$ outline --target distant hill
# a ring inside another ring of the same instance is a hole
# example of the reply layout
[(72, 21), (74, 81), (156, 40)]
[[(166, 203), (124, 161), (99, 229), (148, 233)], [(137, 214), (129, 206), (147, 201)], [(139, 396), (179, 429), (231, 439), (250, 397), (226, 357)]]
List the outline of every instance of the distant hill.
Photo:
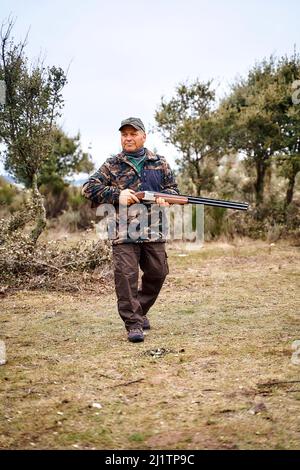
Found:
[[(74, 179), (66, 178), (66, 181), (72, 185), (75, 186), (82, 186), (85, 181), (87, 181), (88, 177), (88, 176), (84, 178)], [(8, 183), (16, 185), (18, 187), (24, 188), (24, 185), (17, 183), (10, 175), (6, 174), (1, 174), (0, 176), (5, 179)]]
[(86, 182), (88, 178), (87, 176), (86, 178), (82, 178), (70, 180), (65, 180), (69, 183), (74, 186), (82, 186), (84, 182)]

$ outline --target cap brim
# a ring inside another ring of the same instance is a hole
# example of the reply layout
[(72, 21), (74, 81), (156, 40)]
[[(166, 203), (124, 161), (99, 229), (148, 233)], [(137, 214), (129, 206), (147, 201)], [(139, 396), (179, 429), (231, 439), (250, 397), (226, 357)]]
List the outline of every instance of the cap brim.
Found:
[(141, 131), (145, 133), (145, 130), (135, 125), (130, 123), (125, 123), (127, 124), (122, 125), (119, 129), (120, 132), (122, 128), (126, 126), (130, 126), (136, 129), (137, 130)]

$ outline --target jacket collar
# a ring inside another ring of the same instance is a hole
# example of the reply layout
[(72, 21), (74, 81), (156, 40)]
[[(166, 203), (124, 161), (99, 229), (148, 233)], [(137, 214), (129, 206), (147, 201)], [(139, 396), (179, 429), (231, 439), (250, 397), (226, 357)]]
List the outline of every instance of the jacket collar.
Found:
[[(146, 160), (157, 160), (159, 157), (155, 154), (146, 148), (145, 147), (146, 155)], [(124, 152), (123, 151), (117, 155), (117, 157), (119, 160), (128, 162), (128, 161)]]

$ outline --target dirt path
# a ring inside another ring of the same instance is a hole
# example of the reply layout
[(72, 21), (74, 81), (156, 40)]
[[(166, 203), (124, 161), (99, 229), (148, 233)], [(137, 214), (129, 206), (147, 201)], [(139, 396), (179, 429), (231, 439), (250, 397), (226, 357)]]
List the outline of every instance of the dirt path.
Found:
[(143, 344), (129, 344), (116, 311), (113, 287), (104, 295), (89, 292), (72, 295), (58, 292), (24, 291), (1, 298), (1, 339), (6, 342), (8, 363), (0, 368), (0, 448), (5, 449), (215, 449), (300, 449), (300, 364), (292, 364), (292, 343), (300, 338), (300, 248), (279, 244), (271, 248), (265, 243), (242, 242), (237, 245), (208, 244), (198, 251), (169, 249), (170, 274), (159, 299), (150, 315), (152, 327)]

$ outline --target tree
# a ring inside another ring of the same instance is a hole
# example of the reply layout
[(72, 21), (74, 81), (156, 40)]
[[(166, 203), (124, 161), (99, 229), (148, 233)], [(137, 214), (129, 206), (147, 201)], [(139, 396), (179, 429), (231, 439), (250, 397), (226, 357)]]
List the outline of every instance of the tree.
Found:
[(214, 169), (214, 165), (220, 154), (220, 135), (221, 129), (218, 124), (213, 108), (215, 101), (215, 91), (211, 89), (211, 80), (204, 84), (197, 80), (190, 85), (184, 84), (179, 84), (176, 88), (175, 96), (168, 101), (162, 98), (161, 103), (155, 114), (155, 118), (158, 130), (162, 135), (166, 143), (170, 143), (176, 147), (181, 153), (181, 158), (177, 162), (181, 170), (189, 176), (195, 185), (197, 194), (200, 195), (201, 190), (211, 190), (213, 186)]
[(3, 153), (5, 165), (17, 179), (20, 173), (26, 178), (28, 185), (32, 190), (34, 203), (36, 210), (36, 224), (31, 234), (32, 241), (36, 242), (46, 225), (46, 216), (42, 198), (38, 188), (38, 177), (42, 167), (52, 150), (52, 129), (63, 105), (63, 101), (61, 92), (66, 83), (66, 76), (63, 70), (57, 67), (46, 67), (39, 61), (30, 66), (24, 51), (26, 44), (26, 40), (15, 45), (11, 35), (13, 27), (13, 22), (9, 20), (8, 27), (1, 27), (0, 80), (5, 80), (6, 92), (6, 105), (0, 105), (0, 141), (5, 144), (6, 149)]
[(80, 134), (79, 132), (74, 137), (70, 137), (65, 134), (62, 129), (55, 126), (52, 133), (53, 139), (53, 146), (50, 154), (41, 169), (39, 183), (44, 183), (52, 172), (62, 178), (83, 172), (86, 173), (90, 173), (95, 169), (89, 153), (81, 151)]
[(278, 85), (280, 93), (280, 98), (278, 104), (281, 110), (280, 128), (282, 144), (281, 149), (278, 153), (275, 158), (276, 163), (280, 170), (280, 174), (288, 180), (285, 201), (285, 206), (287, 206), (292, 202), (297, 174), (300, 172), (300, 104), (293, 101), (293, 84), (297, 82), (300, 78), (300, 57), (296, 53), (290, 58), (286, 56), (281, 58), (278, 65), (277, 76)]
[[(82, 151), (80, 140), (80, 133), (71, 138), (60, 128), (54, 125), (51, 131), (51, 147), (47, 156), (41, 165), (37, 181), (38, 189), (41, 185), (46, 184), (57, 192), (66, 185), (64, 178), (82, 172), (89, 173), (95, 169), (90, 154)], [(12, 173), (19, 182), (24, 184), (26, 188), (31, 188), (32, 184), (32, 180), (25, 166), (25, 171), (23, 166), (17, 167), (11, 166), (9, 155), (5, 162), (5, 169), (8, 173)]]
[[(277, 163), (280, 167), (280, 175), (286, 178), (288, 181), (285, 199), (285, 206), (288, 206), (293, 200), (294, 191), (296, 179), (297, 174), (300, 172), (300, 154), (298, 149), (297, 152), (290, 154), (281, 154), (277, 159)], [(299, 131), (300, 133), (300, 128)]]
[(264, 200), (264, 188), (266, 172), (270, 167), (272, 158), (281, 147), (280, 120), (282, 113), (278, 104), (278, 90), (276, 74), (276, 60), (272, 57), (257, 64), (250, 70), (246, 79), (239, 79), (232, 87), (231, 94), (222, 101), (219, 112), (223, 119), (224, 125), (227, 130), (227, 139), (229, 147), (245, 156), (245, 164), (250, 168), (255, 168), (256, 174), (255, 187), (256, 207), (260, 206)]
[[(82, 151), (80, 141), (80, 133), (73, 137), (67, 136), (59, 127), (53, 127), (53, 146), (50, 155), (42, 166), (38, 179), (38, 186), (45, 199), (46, 216), (55, 217), (67, 208), (69, 196), (69, 183), (66, 182), (65, 178), (81, 172), (88, 173), (94, 171), (94, 165), (89, 154)], [(82, 201), (85, 199), (82, 196)]]

